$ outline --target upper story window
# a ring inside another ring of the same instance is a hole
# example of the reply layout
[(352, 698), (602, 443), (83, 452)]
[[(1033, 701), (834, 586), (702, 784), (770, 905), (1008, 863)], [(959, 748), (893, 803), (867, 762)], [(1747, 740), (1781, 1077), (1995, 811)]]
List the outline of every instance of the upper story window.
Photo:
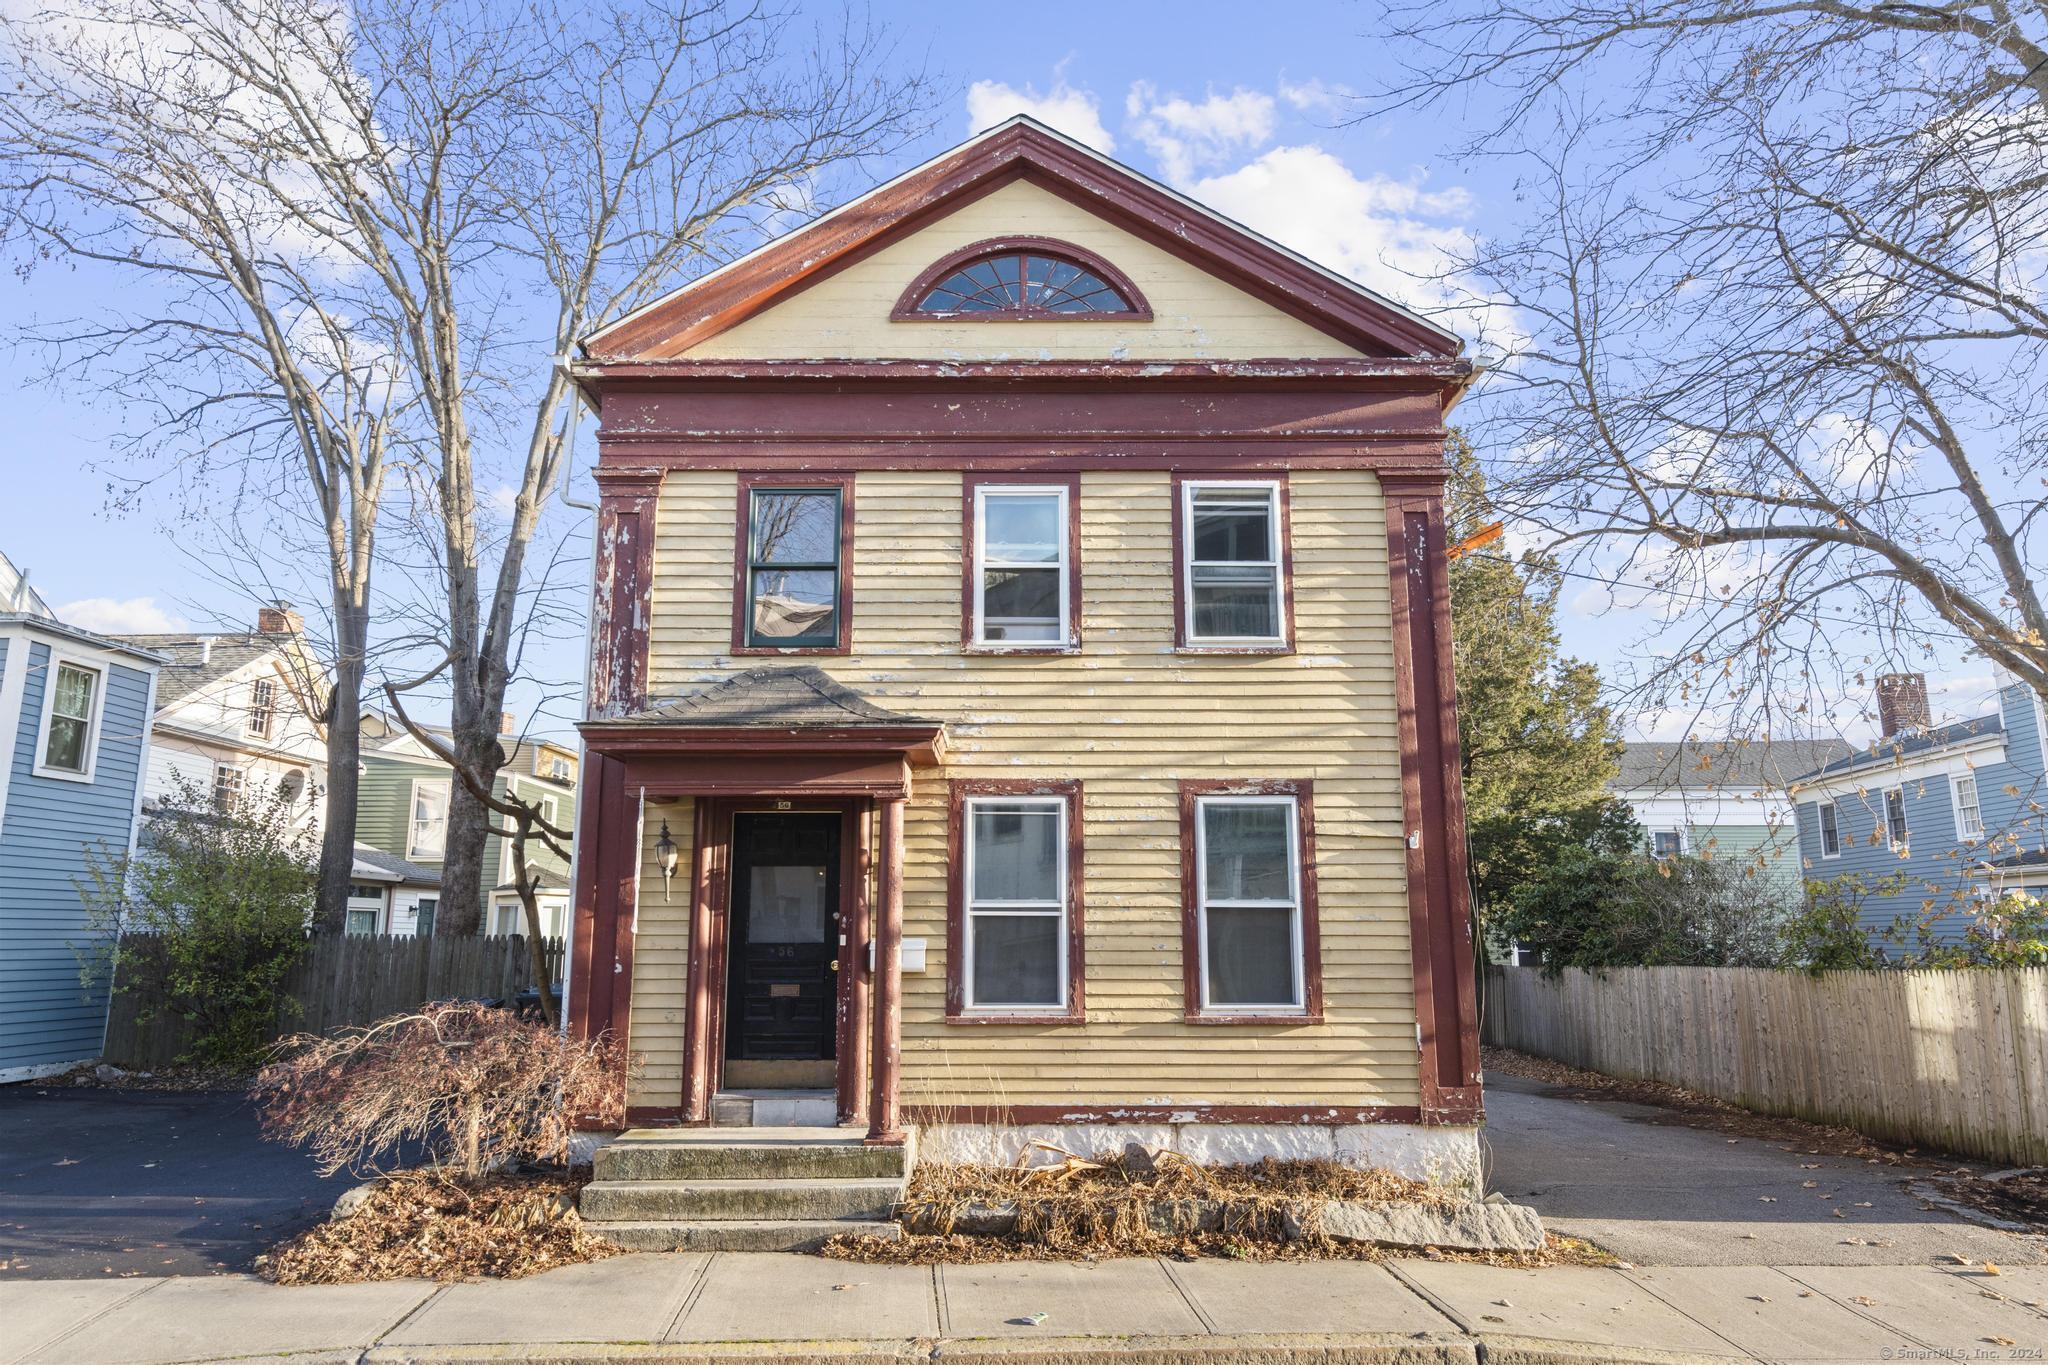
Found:
[(1675, 830), (1657, 830), (1652, 833), (1651, 838), (1653, 855), (1659, 858), (1677, 857), (1685, 853), (1683, 831)]
[(1828, 858), (1839, 857), (1841, 850), (1838, 809), (1834, 802), (1825, 802), (1818, 805), (1818, 821), (1822, 856)]
[(52, 657), (48, 683), (38, 774), (89, 780), (94, 767), (102, 677), (98, 670)]
[(1984, 833), (1977, 783), (1974, 776), (1959, 776), (1953, 779), (1953, 789), (1956, 811), (1958, 836), (1966, 841), (1980, 839)]
[(1288, 639), (1285, 593), (1285, 525), (1278, 481), (1188, 481), (1181, 483), (1178, 515), (1180, 642), (1188, 646), (1273, 650), (1286, 648)]
[(1078, 642), (1073, 626), (1078, 597), (1074, 546), (1072, 541), (1075, 483), (979, 484), (969, 481), (970, 538), (968, 644), (995, 649), (1063, 649)]
[(417, 781), (413, 784), (407, 858), (439, 859), (444, 851), (450, 792), (448, 784), (428, 781)]
[(222, 814), (234, 814), (241, 804), (245, 781), (245, 774), (237, 765), (223, 763), (215, 765), (213, 781), (212, 798), (215, 810)]
[(1903, 792), (1902, 788), (1891, 788), (1884, 793), (1884, 815), (1888, 842), (1894, 849), (1905, 850), (1909, 839), (1909, 829)]
[(1152, 315), (1133, 284), (1105, 260), (1079, 247), (1046, 239), (1022, 237), (984, 241), (947, 256), (922, 273), (903, 296), (892, 315), (897, 320), (1085, 320), (1093, 318), (1147, 320)]
[(851, 479), (742, 484), (742, 599), (735, 624), (735, 649), (752, 652), (844, 650), (847, 643), (846, 566), (850, 552)]
[(268, 679), (256, 679), (251, 684), (249, 705), (247, 714), (248, 732), (251, 736), (268, 739), (271, 735), (275, 716), (275, 683)]

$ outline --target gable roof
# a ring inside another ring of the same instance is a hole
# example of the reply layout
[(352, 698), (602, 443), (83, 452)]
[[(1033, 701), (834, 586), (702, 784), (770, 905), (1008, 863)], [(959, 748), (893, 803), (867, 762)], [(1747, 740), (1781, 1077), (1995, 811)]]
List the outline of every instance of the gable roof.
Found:
[(672, 350), (696, 344), (786, 298), (863, 255), (1015, 179), (1029, 180), (1370, 355), (1441, 359), (1459, 354), (1461, 339), (1438, 324), (1021, 113), (799, 228), (627, 314), (580, 340), (582, 352), (598, 362), (631, 362), (662, 342)]
[(415, 863), (358, 841), (354, 846), (354, 863), (350, 876), (355, 881), (436, 886), (441, 885), (441, 874), (439, 870)]
[(761, 666), (743, 671), (701, 691), (619, 718), (609, 724), (663, 724), (698, 727), (829, 728), (909, 726), (938, 723), (883, 709), (814, 666)]
[(159, 709), (166, 708), (268, 655), (285, 651), (297, 637), (284, 633), (250, 632), (234, 633), (134, 634), (111, 637), (162, 655), (169, 660), (159, 673), (156, 703)]
[(1618, 773), (1611, 785), (1615, 791), (1670, 790), (1716, 792), (1732, 796), (1755, 791), (1782, 791), (1808, 772), (1852, 753), (1851, 746), (1841, 740), (1782, 740), (1746, 742), (1730, 741), (1627, 743), (1618, 758)]

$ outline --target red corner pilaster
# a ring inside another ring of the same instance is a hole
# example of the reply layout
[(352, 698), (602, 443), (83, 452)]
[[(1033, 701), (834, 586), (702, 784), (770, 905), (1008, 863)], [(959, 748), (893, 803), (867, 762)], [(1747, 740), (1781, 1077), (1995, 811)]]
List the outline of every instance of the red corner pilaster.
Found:
[(642, 708), (646, 698), (653, 551), (657, 503), (662, 474), (657, 468), (599, 466), (594, 473), (600, 489), (594, 593), (591, 618), (592, 658), (588, 713), (591, 718), (613, 717)]
[(1382, 479), (1387, 506), (1392, 604), (1415, 1004), (1419, 1027), (1421, 1117), (1424, 1123), (1470, 1123), (1483, 1117), (1464, 808), (1454, 680), (1442, 477), (1388, 478)]
[(580, 776), (586, 792), (579, 814), (570, 1018), (571, 1033), (584, 1039), (607, 1033), (622, 1044), (626, 1042), (630, 988), (632, 921), (637, 870), (635, 813), (624, 789), (624, 764), (592, 752), (586, 755)]

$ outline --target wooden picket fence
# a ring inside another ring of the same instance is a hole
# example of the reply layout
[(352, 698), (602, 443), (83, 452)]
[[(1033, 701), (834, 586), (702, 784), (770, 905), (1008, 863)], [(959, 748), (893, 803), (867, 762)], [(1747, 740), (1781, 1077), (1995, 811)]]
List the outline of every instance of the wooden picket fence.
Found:
[(2048, 969), (1802, 973), (1738, 968), (1625, 968), (1597, 974), (1571, 969), (1550, 980), (1533, 968), (1489, 968), (1481, 1017), (1484, 1041), (1609, 1075), (1661, 1081), (1766, 1112), (1849, 1126), (1878, 1139), (2020, 1165), (2048, 1164)]
[[(281, 1010), (273, 1036), (299, 1032), (322, 1033), (371, 1022), (429, 1001), (452, 999), (504, 1000), (533, 984), (528, 947), (524, 937), (331, 936), (317, 938), (286, 979), (284, 995), (299, 1005), (297, 1011)], [(152, 1069), (169, 1065), (190, 1046), (191, 1029), (183, 1020), (161, 1013), (144, 1024), (140, 1018), (161, 1003), (140, 990), (117, 990), (111, 997), (104, 1054), (107, 1061), (132, 1069)], [(156, 935), (128, 935), (122, 943), (124, 961), (135, 961), (159, 948)], [(561, 981), (564, 949), (561, 939), (550, 939), (545, 946), (550, 981)]]

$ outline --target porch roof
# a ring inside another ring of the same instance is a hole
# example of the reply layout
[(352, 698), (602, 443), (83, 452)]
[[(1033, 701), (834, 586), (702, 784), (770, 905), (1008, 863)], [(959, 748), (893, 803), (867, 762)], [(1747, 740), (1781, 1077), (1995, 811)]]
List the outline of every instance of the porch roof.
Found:
[(907, 766), (940, 763), (947, 747), (943, 721), (889, 711), (811, 665), (786, 665), (751, 668), (703, 689), (618, 717), (584, 722), (579, 727), (591, 751), (627, 763), (630, 782), (677, 793), (800, 790), (893, 794), (907, 787)]

